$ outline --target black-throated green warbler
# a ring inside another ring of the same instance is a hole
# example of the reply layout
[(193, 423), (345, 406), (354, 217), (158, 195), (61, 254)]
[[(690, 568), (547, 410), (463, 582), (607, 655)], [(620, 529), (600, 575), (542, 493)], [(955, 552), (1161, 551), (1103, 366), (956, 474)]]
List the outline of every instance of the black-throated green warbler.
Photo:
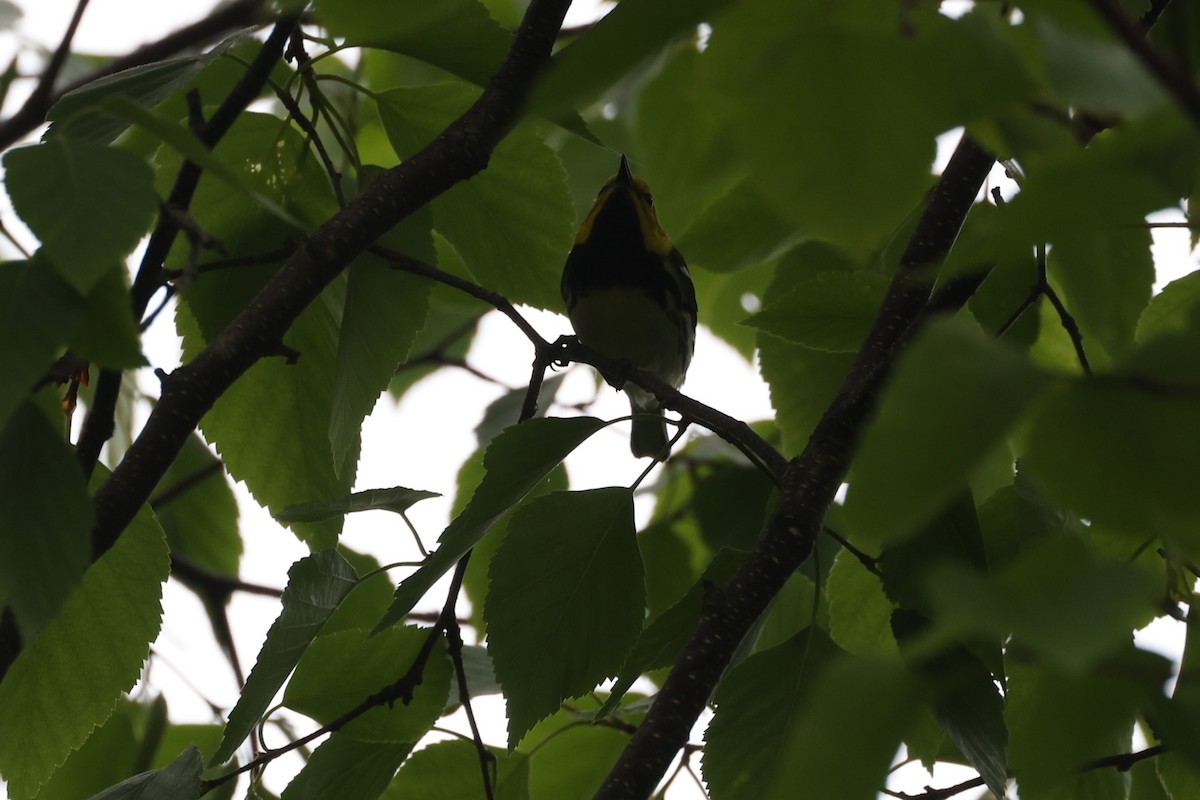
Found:
[[(624, 155), (617, 174), (602, 186), (594, 205), (580, 227), (563, 272), (561, 290), (573, 326), (581, 342), (601, 354), (646, 369), (677, 389), (682, 383), (693, 354), (697, 316), (695, 290), (684, 260), (659, 224), (648, 185), (634, 176)], [(631, 450), (636, 457), (663, 455), (667, 444), (666, 427), (657, 398), (637, 386), (625, 384), (633, 413)]]

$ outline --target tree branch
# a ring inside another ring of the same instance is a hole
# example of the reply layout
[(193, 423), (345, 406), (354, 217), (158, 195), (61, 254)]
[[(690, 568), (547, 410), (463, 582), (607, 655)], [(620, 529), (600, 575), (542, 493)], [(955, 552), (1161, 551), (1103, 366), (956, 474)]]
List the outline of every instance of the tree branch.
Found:
[(266, 0), (236, 0), (213, 11), (209, 16), (154, 42), (145, 45), (124, 56), (120, 57), (57, 91), (52, 90), (41, 96), (35, 91), (13, 115), (0, 123), (0, 150), (8, 148), (42, 124), (50, 108), (65, 94), (100, 78), (115, 74), (124, 70), (162, 60), (207, 43), (232, 31), (259, 22), (263, 16), (261, 12)]
[[(1103, 18), (1110, 28), (1161, 84), (1192, 120), (1195, 126), (1200, 129), (1200, 91), (1188, 73), (1159, 53), (1145, 37), (1146, 27), (1127, 15), (1116, 0), (1091, 0), (1092, 7)], [(1156, 16), (1149, 20), (1151, 24), (1157, 20)]]
[[(163, 264), (180, 230), (180, 220), (176, 212), (186, 211), (198, 186), (201, 169), (191, 161), (184, 161), (170, 194), (151, 235), (131, 288), (131, 299), (135, 319), (141, 319), (152, 296), (161, 284)], [(200, 126), (198, 118), (193, 120), (199, 128), (197, 135), (206, 148), (212, 149), (228, 131), (236, 119), (260, 93), (268, 80), (270, 72), (281, 56), (287, 40), (299, 20), (296, 16), (290, 15), (280, 19), (246, 72), (233, 88), (208, 122)], [(113, 433), (113, 417), (121, 383), (120, 371), (102, 370), (95, 393), (77, 443), (76, 455), (86, 478), (90, 476), (102, 447)], [(103, 551), (93, 536), (93, 553), (97, 556)], [(194, 118), (199, 116), (197, 101), (190, 103)]]
[(226, 389), (260, 359), (279, 350), (288, 327), (336, 276), (377, 238), (450, 187), (484, 169), (496, 145), (518, 119), (522, 99), (547, 60), (570, 0), (533, 0), (515, 36), (508, 54), (481, 97), (430, 144), (395, 168), (385, 171), (369, 188), (308, 237), (244, 309), (195, 359), (163, 379), (161, 398), (142, 431), (115, 470), (94, 496), (96, 519), (93, 537), (95, 553), (102, 553), (114, 544), (209, 408)]
[(969, 210), (995, 159), (964, 135), (936, 187), (911, 239), (879, 312), (840, 391), (814, 431), (803, 453), (788, 464), (780, 499), (759, 542), (730, 581), (706, 602), (699, 624), (645, 718), (597, 794), (597, 800), (638, 800), (649, 797), (681, 747), (750, 626), (762, 615), (785, 582), (811, 552), (830, 504), (848, 469), (855, 443), (897, 352), (914, 323), (921, 319), (931, 292), (936, 267), (948, 253)]
[(27, 102), (38, 106), (47, 105), (47, 101), (53, 92), (53, 88), (70, 52), (71, 45), (89, 0), (77, 0), (76, 7), (63, 37), (39, 79)]

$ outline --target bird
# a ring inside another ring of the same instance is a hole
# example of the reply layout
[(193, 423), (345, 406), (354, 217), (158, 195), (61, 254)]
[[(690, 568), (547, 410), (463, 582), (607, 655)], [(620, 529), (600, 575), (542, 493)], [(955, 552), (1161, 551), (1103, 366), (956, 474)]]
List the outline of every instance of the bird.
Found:
[[(658, 221), (653, 196), (646, 182), (634, 176), (626, 157), (622, 155), (617, 173), (602, 186), (591, 209), (579, 227), (563, 270), (560, 290), (573, 328), (581, 343), (604, 356), (650, 372), (676, 389), (682, 385), (693, 355), (697, 320), (697, 302), (693, 283), (684, 258), (674, 246)], [(667, 455), (667, 430), (659, 402), (652, 393), (626, 382), (622, 387), (630, 398), (632, 415), (631, 451), (635, 457), (655, 457), (661, 460)]]

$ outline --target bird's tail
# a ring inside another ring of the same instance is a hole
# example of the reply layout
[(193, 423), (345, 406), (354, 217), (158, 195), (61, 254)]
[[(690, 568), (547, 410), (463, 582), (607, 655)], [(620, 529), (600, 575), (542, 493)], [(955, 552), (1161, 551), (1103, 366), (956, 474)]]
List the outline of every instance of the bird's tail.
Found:
[(657, 399), (647, 393), (638, 391), (630, 393), (631, 408), (634, 415), (632, 423), (631, 450), (635, 457), (665, 456), (665, 450), (668, 442), (666, 422), (662, 416)]

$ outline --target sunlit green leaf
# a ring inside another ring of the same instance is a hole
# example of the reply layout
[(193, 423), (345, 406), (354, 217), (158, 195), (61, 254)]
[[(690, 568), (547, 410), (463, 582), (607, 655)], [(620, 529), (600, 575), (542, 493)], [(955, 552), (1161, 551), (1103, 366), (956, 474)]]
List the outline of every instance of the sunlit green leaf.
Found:
[[(22, 721), (22, 735), (0, 737), (0, 768), (13, 800), (32, 799), (51, 774), (112, 712), (121, 694), (134, 686), (161, 623), (160, 595), (170, 567), (164, 534), (147, 508), (142, 509), (114, 546), (89, 568), (74, 591), (62, 605), (59, 615), (23, 648), (0, 685), (0, 718)], [(78, 654), (87, 653), (87, 670), (80, 670)]]
[(244, 35), (239, 33), (205, 53), (166, 59), (134, 67), (94, 80), (63, 95), (46, 114), (51, 124), (46, 137), (68, 137), (92, 140), (104, 144), (112, 142), (128, 125), (127, 121), (103, 112), (102, 107), (105, 101), (114, 96), (124, 96), (146, 108), (152, 108), (185, 85), (204, 68), (227, 52)]
[(452, 0), (432, 4), (413, 0), (320, 0), (316, 4), (316, 13), (332, 35), (345, 39), (348, 46), (386, 49), (425, 61), (481, 86), (486, 84), (507, 51), (510, 37), (477, 0)]
[(752, 656), (729, 673), (722, 681), (715, 698), (716, 712), (705, 734), (706, 746), (703, 761), (704, 776), (714, 799), (764, 796), (784, 769), (783, 759), (787, 758), (785, 743), (813, 698), (813, 693), (822, 675), (840, 651), (822, 631), (810, 629), (776, 647)]
[(115, 369), (132, 369), (147, 364), (141, 348), (138, 320), (134, 319), (129, 298), (129, 289), (123, 269), (112, 269), (105, 272), (87, 296), (88, 313), (79, 329), (71, 340), (69, 347), (73, 353), (100, 366)]
[(1193, 489), (1190, 476), (1200, 473), (1200, 401), (1184, 393), (1148, 391), (1115, 383), (1083, 382), (1064, 385), (1047, 400), (1029, 431), (1029, 448), (1024, 462), (1029, 474), (1048, 497), (1081, 516), (1138, 537), (1156, 533), (1177, 541), (1192, 553), (1200, 552), (1197, 524), (1200, 520), (1200, 496)]
[(375, 630), (380, 630), (402, 619), (441, 576), (465, 554), (504, 514), (550, 474), (566, 455), (605, 424), (600, 420), (588, 417), (574, 418), (537, 418), (508, 429), (494, 440), (485, 454), (484, 463), (486, 474), (468, 503), (441, 535), (438, 548), (417, 571), (400, 583), (392, 605)]
[(87, 489), (71, 448), (65, 444), (46, 418), (31, 402), (22, 404), (0, 434), (0, 520), (0, 597), (12, 611), (24, 638), (30, 638), (51, 622), (77, 585), (88, 564), (93, 515)]
[(551, 494), (533, 501), (514, 514), (507, 536), (492, 560), (487, 615), (489, 650), (508, 703), (510, 745), (518, 743), (536, 722), (552, 713), (563, 700), (586, 693), (604, 678), (616, 674), (639, 633), (644, 612), (644, 583), (642, 566), (635, 539), (632, 497), (627, 489), (615, 488), (580, 492)]
[(772, 335), (815, 350), (839, 353), (856, 353), (877, 312), (889, 284), (887, 277), (868, 271), (842, 272), (829, 271), (816, 275), (810, 280), (794, 285), (788, 293), (769, 300), (764, 309), (747, 320), (747, 324)]
[[(417, 796), (429, 800), (459, 800), (463, 798), (484, 797), (479, 749), (472, 743), (465, 741), (447, 741), (434, 744), (422, 750), (407, 761), (383, 796), (383, 800), (400, 800)], [(512, 754), (488, 748), (491, 760), (488, 766), (493, 795), (496, 800), (524, 800), (529, 797), (529, 758), (523, 754)]]
[(770, 790), (762, 796), (776, 800), (793, 797), (797, 786), (803, 786), (815, 796), (846, 798), (874, 798), (884, 781), (902, 737), (910, 725), (917, 707), (914, 687), (898, 666), (885, 662), (843, 656), (832, 660), (820, 674), (803, 709), (793, 720), (785, 737), (780, 741), (769, 782)]
[(359, 740), (341, 733), (335, 733), (315, 750), (302, 769), (282, 793), (283, 800), (316, 800), (333, 796), (350, 800), (375, 800), (389, 784), (400, 765), (412, 750), (412, 743), (372, 742)]
[(960, 488), (964, 474), (985, 458), (1042, 388), (1046, 379), (1023, 358), (987, 338), (964, 320), (931, 323), (900, 359), (891, 382), (885, 390), (874, 422), (868, 426), (852, 475), (846, 512), (858, 531), (874, 540), (902, 538), (931, 516)]
[(91, 800), (193, 800), (201, 796), (201, 775), (203, 760), (199, 750), (190, 746), (166, 767), (138, 775), (94, 796)]
[(88, 293), (96, 282), (129, 254), (146, 231), (158, 206), (152, 171), (143, 159), (127, 151), (86, 141), (54, 138), (44, 143), (11, 150), (3, 158), (6, 186), (16, 212), (41, 241), (45, 255), (79, 293)]
[(204, 567), (230, 576), (237, 575), (243, 546), (238, 527), (238, 510), (233, 491), (225, 477), (221, 463), (210, 451), (198, 435), (193, 434), (186, 441), (175, 461), (164, 475), (151, 499), (151, 504), (165, 532), (173, 553), (189, 559)]
[(211, 762), (215, 764), (227, 761), (257, 723), (324, 623), (353, 587), (357, 577), (352, 567), (335, 550), (324, 550), (297, 562), (289, 572), (289, 581), (282, 598), (282, 611), (269, 631), (237, 704), (231, 712), (221, 743)]
[[(558, 288), (562, 267), (570, 247), (574, 213), (568, 196), (562, 164), (529, 125), (516, 128), (497, 146), (484, 172), (450, 189), (433, 202), (435, 228), (451, 242), (476, 280), (514, 301), (557, 311), (562, 305)], [(476, 97), (476, 91), (462, 84), (445, 83), (437, 85), (394, 89), (379, 95), (380, 115), (397, 155), (407, 158), (430, 141)]]

